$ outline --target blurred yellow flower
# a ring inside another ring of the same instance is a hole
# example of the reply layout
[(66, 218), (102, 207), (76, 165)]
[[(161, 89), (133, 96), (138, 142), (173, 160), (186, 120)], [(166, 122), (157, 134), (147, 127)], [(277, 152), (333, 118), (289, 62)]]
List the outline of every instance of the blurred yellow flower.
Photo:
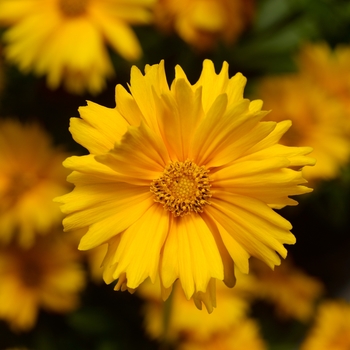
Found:
[(251, 292), (257, 297), (273, 303), (275, 306), (277, 315), (282, 318), (294, 318), (302, 322), (308, 322), (313, 315), (316, 301), (322, 294), (323, 290), (323, 284), (315, 278), (309, 276), (300, 270), (293, 266), (291, 262), (287, 259), (281, 266), (276, 267), (274, 271), (268, 268), (259, 261), (255, 259), (251, 262), (251, 273), (255, 278), (255, 283), (251, 283)]
[(180, 37), (189, 44), (201, 50), (205, 50), (212, 49), (220, 40), (230, 45), (235, 41), (252, 20), (255, 0), (158, 0), (155, 7), (155, 21), (162, 30), (169, 32), (173, 30), (177, 32)]
[(35, 0), (0, 0), (0, 25), (11, 27), (4, 35), (6, 58), (17, 65), (24, 72), (32, 71), (38, 75), (47, 75), (47, 82), (50, 88), (56, 89), (62, 82), (67, 90), (74, 93), (81, 93), (85, 90), (95, 94), (101, 91), (105, 85), (105, 79), (111, 77), (114, 73), (114, 69), (108, 53), (107, 44), (124, 58), (131, 61), (137, 60), (141, 55), (142, 51), (136, 36), (129, 24), (145, 24), (151, 22), (151, 13), (147, 11), (155, 0), (47, 0), (43, 1)]
[(85, 286), (85, 279), (83, 269), (71, 248), (62, 241), (54, 237), (55, 233), (60, 234), (60, 229), (44, 237), (40, 237), (34, 246), (25, 250), (13, 244), (0, 248), (0, 318), (8, 322), (11, 328), (16, 331), (29, 331), (35, 324), (39, 308), (60, 313), (64, 313), (72, 310), (78, 306), (79, 298), (78, 292)]
[(350, 59), (350, 45), (339, 45), (333, 50), (325, 43), (320, 43), (312, 44), (311, 43), (304, 45), (298, 57), (298, 65), (300, 70), (312, 81), (319, 86), (331, 96), (340, 100), (347, 108), (347, 117), (350, 124), (350, 67), (349, 63)]
[(116, 289), (135, 289), (149, 276), (153, 282), (159, 276), (161, 281), (164, 299), (168, 296), (175, 281), (179, 279), (187, 299), (192, 298), (200, 309), (203, 301), (210, 313), (215, 305), (215, 279), (222, 280), (231, 287), (235, 284), (234, 265), (247, 274), (249, 256), (256, 256), (271, 267), (280, 264), (280, 257), (286, 257), (287, 251), (283, 244), (295, 244), (295, 236), (290, 232), (291, 224), (272, 209), (297, 204), (290, 196), (312, 191), (303, 185), (306, 181), (298, 169), (314, 163), (314, 159), (306, 156), (312, 148), (295, 148), (279, 145), (278, 141), (290, 126), (290, 122), (260, 122), (267, 112), (261, 111), (262, 102), (243, 99), (243, 92), (246, 79), (239, 73), (230, 79), (228, 75), (228, 64), (224, 63), (221, 72), (216, 74), (212, 61), (204, 60), (202, 73), (197, 83), (191, 85), (180, 66), (175, 69), (176, 76), (169, 89), (163, 63), (146, 67), (144, 76), (135, 66), (131, 72), (130, 94), (120, 84), (116, 88), (116, 108), (109, 109), (90, 102), (80, 109), (81, 118), (72, 118), (70, 130), (75, 140), (89, 150), (90, 155), (68, 158), (63, 165), (74, 171), (67, 179), (76, 186), (73, 192), (58, 199), (62, 204), (62, 211), (67, 215), (64, 221), (65, 230), (89, 227), (88, 233), (80, 240), (79, 250), (88, 250), (107, 242), (109, 246), (105, 262), (104, 278), (107, 283), (119, 278)]
[(343, 108), (339, 101), (333, 99), (322, 89), (316, 84), (309, 80), (306, 74), (302, 72), (298, 73), (263, 78), (258, 87), (257, 95), (263, 99), (265, 108), (272, 110), (267, 119), (278, 121), (289, 119), (292, 121), (293, 125), (290, 132), (286, 133), (281, 139), (281, 143), (290, 146), (299, 146), (310, 145), (314, 148), (312, 154), (317, 160), (316, 164), (313, 168), (308, 167), (303, 170), (306, 179), (310, 180), (323, 179), (329, 179), (335, 177), (339, 174), (340, 168), (349, 160), (350, 152), (350, 139), (346, 132), (348, 122)]
[[(209, 341), (213, 335), (219, 332), (229, 332), (232, 326), (241, 322), (245, 319), (249, 308), (249, 302), (244, 299), (242, 291), (238, 288), (228, 289), (220, 280), (217, 287), (217, 297), (219, 306), (214, 314), (203, 313), (196, 309), (188, 302), (179, 284), (175, 284), (171, 302), (171, 310), (168, 328), (166, 332), (167, 341), (176, 342), (182, 339), (187, 339)], [(162, 302), (160, 284), (158, 280), (154, 285), (148, 280), (138, 288), (139, 295), (146, 301), (143, 309), (144, 315), (144, 323), (146, 331), (152, 338), (159, 339), (164, 335), (164, 316), (166, 304)]]
[(179, 350), (253, 350), (263, 350), (268, 349), (260, 334), (258, 325), (253, 319), (246, 319), (230, 327), (229, 331), (216, 333), (208, 340), (190, 340), (184, 341), (176, 348)]
[(58, 204), (53, 202), (53, 198), (66, 192), (71, 187), (66, 183), (67, 170), (62, 167), (62, 161), (66, 158), (67, 154), (52, 146), (49, 136), (36, 124), (22, 124), (16, 120), (6, 119), (0, 121), (0, 228), (0, 244), (8, 243), (12, 240), (17, 240), (20, 245), (27, 247), (34, 243), (36, 235), (46, 233), (50, 227), (63, 219)]
[(350, 306), (348, 302), (342, 301), (333, 301), (329, 300), (324, 302), (319, 306), (319, 310), (316, 316), (315, 324), (313, 326), (307, 337), (301, 346), (299, 350), (348, 350), (350, 347)]

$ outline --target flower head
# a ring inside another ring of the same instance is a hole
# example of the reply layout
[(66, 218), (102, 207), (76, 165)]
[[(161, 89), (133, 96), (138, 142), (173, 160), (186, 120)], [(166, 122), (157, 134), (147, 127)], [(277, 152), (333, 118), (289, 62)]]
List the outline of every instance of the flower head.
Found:
[(238, 324), (232, 325), (228, 331), (224, 332), (219, 332), (211, 336), (211, 339), (204, 339), (200, 340), (196, 339), (190, 339), (181, 343), (178, 347), (179, 350), (247, 350), (245, 349), (254, 350), (265, 350), (267, 347), (262, 337), (261, 338), (259, 327), (256, 321), (252, 319), (244, 319)]
[(14, 239), (22, 246), (27, 247), (33, 244), (36, 236), (41, 234), (45, 234), (52, 225), (56, 224), (62, 219), (62, 215), (57, 204), (53, 202), (53, 198), (66, 192), (69, 188), (65, 180), (67, 172), (61, 165), (67, 154), (53, 147), (49, 136), (36, 124), (23, 124), (9, 119), (0, 121), (0, 224), (1, 228), (0, 235), (0, 243), (7, 243)]
[[(214, 314), (204, 314), (192, 306), (187, 300), (179, 284), (175, 284), (171, 304), (171, 312), (167, 331), (166, 332), (167, 341), (177, 343), (179, 340), (190, 339), (197, 341), (208, 341), (216, 334), (220, 332), (229, 332), (233, 325), (237, 325), (241, 322), (246, 319), (249, 306), (248, 299), (244, 298), (245, 293), (239, 288), (229, 289), (220, 281), (217, 286), (217, 297), (220, 307)], [(164, 310), (167, 306), (162, 301), (159, 280), (153, 285), (148, 279), (138, 290), (138, 295), (142, 297), (145, 301), (144, 308), (144, 322), (146, 331), (151, 337), (160, 339), (164, 334)]]
[(278, 121), (289, 119), (293, 122), (293, 128), (290, 133), (285, 134), (281, 139), (281, 143), (290, 146), (297, 146), (312, 145), (313, 149), (313, 155), (317, 160), (317, 164), (313, 167), (308, 167), (303, 170), (306, 178), (311, 180), (324, 179), (328, 179), (336, 177), (339, 173), (341, 166), (348, 162), (350, 154), (350, 141), (349, 136), (346, 131), (349, 125), (344, 108), (339, 101), (330, 97), (325, 90), (321, 89), (319, 85), (309, 79), (305, 72), (296, 73), (264, 78), (260, 83), (257, 94), (263, 98), (266, 108), (271, 109), (268, 119)]
[(181, 68), (176, 66), (176, 76), (170, 87), (167, 83), (163, 63), (146, 67), (144, 76), (135, 66), (131, 72), (130, 94), (121, 86), (116, 87), (116, 108), (109, 109), (90, 102), (80, 109), (81, 119), (72, 117), (70, 130), (75, 140), (88, 149), (90, 154), (86, 156), (68, 158), (63, 165), (74, 171), (67, 179), (75, 184), (75, 190), (57, 200), (63, 203), (61, 209), (67, 215), (63, 223), (66, 230), (86, 227), (90, 228), (80, 242), (79, 249), (87, 250), (108, 242), (109, 247), (104, 263), (104, 276), (106, 283), (118, 279), (116, 289), (136, 289), (148, 276), (153, 282), (160, 277), (164, 299), (168, 296), (174, 282), (178, 279), (188, 300), (192, 298), (200, 309), (202, 300), (210, 312), (215, 305), (215, 279), (222, 280), (231, 287), (235, 284), (234, 265), (247, 274), (249, 256), (256, 256), (273, 268), (288, 253), (283, 244), (291, 244), (295, 242), (290, 223), (272, 210), (297, 203), (287, 196), (309, 192), (300, 170), (305, 165), (314, 165), (314, 159), (306, 156), (312, 149), (286, 147), (277, 143), (290, 126), (290, 122), (261, 122), (267, 112), (261, 111), (262, 102), (243, 99), (243, 92), (246, 80), (240, 73), (229, 79), (228, 66), (225, 62), (220, 73), (216, 75), (213, 63), (206, 59), (200, 79), (192, 86)]
[(350, 59), (350, 45), (339, 45), (333, 50), (325, 43), (308, 43), (302, 47), (297, 59), (299, 69), (311, 80), (316, 84), (322, 87), (330, 96), (335, 97), (342, 101), (350, 108), (349, 98), (350, 94), (350, 68), (348, 63)]
[(330, 300), (322, 303), (319, 308), (314, 325), (300, 348), (302, 350), (345, 350), (350, 348), (350, 304), (344, 301), (330, 301)]
[(47, 82), (50, 88), (55, 89), (63, 82), (66, 89), (74, 93), (82, 93), (85, 89), (92, 93), (97, 93), (105, 86), (105, 79), (114, 75), (114, 70), (107, 49), (106, 43), (124, 58), (131, 61), (138, 59), (142, 53), (140, 45), (136, 36), (130, 27), (130, 24), (145, 24), (150, 22), (151, 16), (147, 9), (155, 0), (135, 0), (131, 1), (117, 0), (53, 0), (43, 1), (21, 0), (0, 0), (0, 24), (11, 27), (4, 35), (5, 45), (5, 54), (8, 60), (16, 64), (24, 72), (32, 71), (38, 75), (47, 75)]
[(251, 291), (254, 296), (271, 302), (275, 305), (277, 315), (283, 319), (290, 318), (294, 318), (302, 322), (308, 322), (314, 313), (316, 299), (320, 297), (323, 291), (323, 287), (320, 281), (306, 274), (294, 266), (293, 266), (289, 259), (272, 271), (259, 261), (255, 259), (251, 263), (251, 273), (255, 278), (255, 283), (251, 283)]
[(228, 44), (232, 44), (244, 30), (251, 21), (254, 8), (254, 0), (193, 0), (189, 1), (185, 0), (159, 0), (155, 7), (155, 20), (159, 27), (166, 31), (175, 30), (183, 40), (200, 50), (207, 50), (213, 48), (218, 41), (221, 40)]
[(78, 293), (84, 287), (85, 281), (82, 265), (79, 264), (78, 255), (72, 251), (71, 247), (60, 240), (50, 230), (50, 235), (38, 239), (35, 245), (28, 249), (22, 249), (13, 244), (0, 248), (0, 318), (6, 320), (14, 330), (23, 331), (30, 330), (35, 324), (39, 308), (60, 313), (64, 313), (72, 310), (78, 306), (79, 298)]

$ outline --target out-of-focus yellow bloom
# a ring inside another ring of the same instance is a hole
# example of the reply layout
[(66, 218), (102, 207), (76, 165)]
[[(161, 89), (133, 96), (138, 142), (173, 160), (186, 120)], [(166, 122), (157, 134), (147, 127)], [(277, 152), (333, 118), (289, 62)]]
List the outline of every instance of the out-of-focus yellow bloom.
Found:
[(293, 126), (289, 132), (283, 135), (280, 142), (289, 146), (299, 146), (310, 145), (314, 148), (312, 154), (317, 160), (315, 167), (308, 167), (303, 170), (306, 179), (310, 180), (319, 179), (328, 179), (338, 176), (341, 166), (348, 162), (350, 154), (350, 138), (346, 131), (349, 122), (342, 105), (339, 101), (331, 97), (322, 89), (316, 84), (311, 81), (304, 72), (264, 78), (261, 82), (258, 88), (257, 95), (261, 96), (264, 101), (264, 107), (272, 110), (267, 119), (278, 121), (288, 119), (292, 121)]
[(186, 42), (200, 50), (207, 50), (213, 48), (220, 40), (230, 45), (234, 42), (252, 20), (255, 0), (158, 0), (155, 7), (155, 20), (159, 27), (168, 32), (174, 30)]
[(319, 86), (331, 96), (342, 102), (347, 108), (347, 116), (350, 124), (350, 67), (349, 63), (350, 59), (350, 45), (339, 45), (333, 50), (325, 43), (319, 43), (315, 44), (308, 44), (303, 47), (298, 58), (298, 65), (300, 70), (312, 81)]
[(212, 335), (210, 339), (200, 340), (188, 340), (181, 342), (177, 349), (180, 350), (248, 350), (265, 350), (267, 347), (259, 332), (259, 326), (253, 319), (246, 319), (237, 324), (231, 326), (229, 330), (225, 332), (220, 332)]
[(350, 304), (344, 301), (324, 301), (319, 307), (318, 314), (317, 312), (315, 323), (306, 339), (301, 346), (299, 350), (348, 350), (350, 347)]
[(148, 9), (155, 0), (40, 0), (0, 0), (0, 24), (11, 28), (4, 34), (5, 48), (5, 54), (8, 60), (16, 64), (24, 72), (32, 71), (38, 75), (47, 75), (47, 82), (50, 88), (55, 89), (63, 82), (66, 89), (74, 93), (81, 93), (87, 90), (94, 94), (100, 92), (105, 85), (105, 79), (114, 75), (114, 69), (108, 53), (107, 44), (127, 60), (134, 61), (141, 56), (142, 51), (136, 36), (129, 24), (145, 24), (151, 22), (151, 15)]
[[(170, 315), (168, 327), (166, 334), (167, 340), (172, 342), (176, 342), (183, 338), (197, 340), (209, 341), (213, 335), (219, 332), (228, 332), (232, 326), (241, 322), (246, 316), (249, 306), (248, 301), (244, 299), (244, 293), (238, 288), (228, 289), (222, 282), (218, 282), (217, 290), (218, 308), (213, 314), (202, 313), (191, 305), (187, 300), (180, 285), (175, 284), (170, 307)], [(146, 301), (144, 308), (144, 321), (146, 332), (153, 338), (161, 338), (164, 334), (164, 311), (167, 306), (162, 301), (160, 283), (153, 284), (148, 280), (138, 289), (139, 295), (143, 297)]]
[(62, 215), (57, 204), (53, 202), (53, 198), (67, 191), (69, 187), (66, 181), (67, 171), (61, 165), (67, 154), (53, 147), (49, 136), (36, 124), (22, 124), (16, 120), (0, 120), (0, 228), (0, 244), (7, 243), (14, 239), (22, 246), (27, 247), (33, 244), (36, 235), (46, 233), (52, 225), (56, 224), (62, 219)]
[(244, 273), (248, 273), (249, 256), (256, 256), (271, 267), (280, 264), (280, 257), (286, 257), (287, 251), (283, 244), (295, 244), (290, 223), (272, 209), (298, 204), (288, 196), (310, 192), (300, 170), (304, 165), (313, 165), (315, 160), (306, 155), (312, 150), (308, 147), (296, 148), (279, 145), (278, 141), (291, 125), (289, 121), (278, 123), (261, 121), (266, 114), (260, 100), (252, 101), (242, 98), (246, 79), (239, 73), (232, 78), (228, 77), (228, 64), (224, 63), (221, 72), (216, 74), (212, 61), (204, 60), (202, 73), (197, 83), (192, 86), (180, 66), (175, 67), (176, 75), (170, 87), (167, 82), (163, 63), (146, 67), (144, 76), (135, 66), (131, 72), (130, 94), (120, 84), (116, 88), (116, 109), (106, 108), (90, 102), (80, 109), (81, 118), (72, 118), (70, 130), (75, 140), (88, 149), (90, 154), (86, 156), (68, 158), (63, 165), (74, 171), (67, 179), (76, 185), (74, 191), (58, 199), (63, 204), (61, 208), (66, 215), (64, 225), (66, 230), (85, 228), (89, 229), (80, 242), (79, 249), (88, 250), (105, 243), (110, 244), (104, 264), (104, 278), (107, 283), (119, 279), (115, 289), (135, 289), (149, 276), (153, 282), (159, 277), (163, 287), (163, 297), (167, 298), (175, 281), (179, 280), (187, 298), (192, 298), (200, 309), (203, 301), (210, 313), (215, 305), (215, 279), (222, 280), (231, 287), (235, 284), (234, 264)]
[(39, 308), (60, 313), (64, 313), (72, 310), (77, 307), (79, 300), (78, 292), (85, 286), (85, 279), (83, 269), (78, 260), (78, 255), (67, 245), (54, 235), (59, 234), (60, 229), (44, 237), (39, 238), (34, 246), (25, 250), (13, 244), (0, 248), (0, 318), (6, 320), (14, 331), (29, 331), (35, 324)]
[(282, 318), (294, 318), (302, 322), (308, 322), (313, 315), (316, 300), (321, 296), (323, 289), (321, 282), (314, 278), (307, 275), (295, 267), (287, 260), (273, 271), (269, 269), (259, 261), (255, 259), (251, 263), (251, 273), (255, 278), (255, 283), (252, 283), (251, 293), (257, 297), (273, 303), (276, 308), (277, 315)]

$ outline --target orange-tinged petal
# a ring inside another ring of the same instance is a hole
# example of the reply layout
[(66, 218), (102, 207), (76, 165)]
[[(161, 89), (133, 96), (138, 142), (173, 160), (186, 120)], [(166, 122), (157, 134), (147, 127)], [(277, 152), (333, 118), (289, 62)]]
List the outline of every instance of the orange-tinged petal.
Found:
[(194, 133), (200, 121), (203, 117), (203, 112), (201, 106), (201, 90), (200, 88), (193, 92), (191, 86), (183, 79), (178, 79), (172, 87), (174, 96), (167, 94), (160, 95), (166, 104), (164, 111), (161, 115), (160, 120), (161, 130), (164, 141), (167, 145), (170, 154), (174, 155), (172, 160), (184, 161), (188, 159)]
[[(224, 165), (233, 161), (239, 157), (256, 143), (267, 136), (275, 128), (275, 123), (258, 123), (264, 114), (263, 113), (249, 114), (249, 100), (243, 100), (231, 110), (226, 113), (227, 101), (227, 95), (224, 94), (219, 96), (208, 113), (207, 117), (204, 119), (198, 128), (195, 136), (192, 154), (196, 162), (200, 164), (204, 164), (208, 167), (218, 167)], [(249, 137), (245, 136), (249, 133)]]
[(135, 181), (140, 184), (149, 185), (152, 180), (158, 178), (163, 171), (165, 166), (169, 161), (168, 153), (160, 137), (143, 123), (138, 127), (130, 126), (128, 131), (123, 137), (120, 144), (116, 144), (114, 148), (108, 153), (104, 155), (95, 156), (96, 160), (110, 167), (114, 170), (125, 176), (124, 181), (135, 183)]

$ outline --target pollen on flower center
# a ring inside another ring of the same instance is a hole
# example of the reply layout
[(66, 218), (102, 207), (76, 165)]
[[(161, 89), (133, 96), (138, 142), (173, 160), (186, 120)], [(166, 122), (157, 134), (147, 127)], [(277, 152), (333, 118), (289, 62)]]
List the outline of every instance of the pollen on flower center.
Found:
[(65, 16), (72, 17), (78, 16), (84, 13), (86, 10), (89, 0), (59, 0), (59, 7), (61, 11)]
[(171, 212), (176, 216), (182, 216), (193, 212), (197, 213), (202, 212), (205, 205), (210, 204), (209, 199), (211, 197), (209, 171), (203, 166), (199, 167), (189, 159), (184, 162), (172, 162), (167, 166), (165, 168), (162, 176), (151, 183), (150, 191), (154, 194), (154, 200), (162, 204), (165, 209)]

